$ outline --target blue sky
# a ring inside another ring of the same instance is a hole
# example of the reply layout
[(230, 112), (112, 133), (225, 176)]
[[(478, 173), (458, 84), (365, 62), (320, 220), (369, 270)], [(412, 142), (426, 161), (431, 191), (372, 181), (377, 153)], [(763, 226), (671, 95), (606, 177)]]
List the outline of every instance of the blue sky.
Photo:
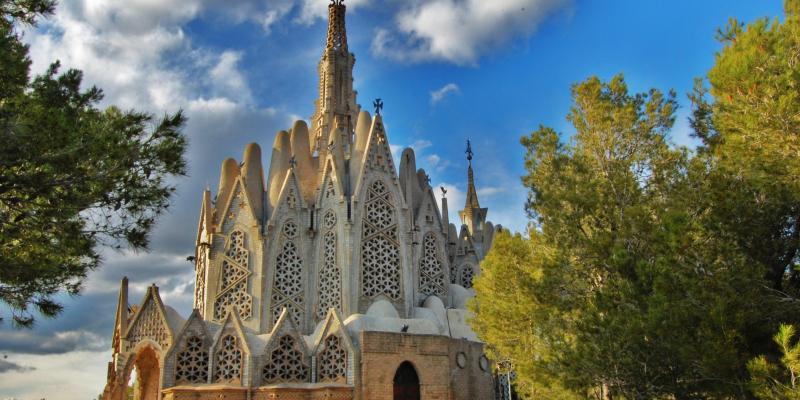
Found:
[[(201, 190), (207, 185), (216, 188), (220, 161), (230, 156), (240, 159), (245, 143), (256, 141), (268, 150), (276, 131), (290, 127), (293, 119), (310, 117), (316, 92), (316, 66), (324, 44), (326, 0), (184, 0), (172, 3), (155, 0), (63, 0), (55, 16), (26, 33), (36, 73), (58, 58), (66, 66), (85, 70), (85, 81), (106, 90), (105, 103), (162, 114), (184, 108), (188, 116), (190, 177), (176, 180), (179, 190), (171, 211), (155, 229), (151, 253), (105, 253), (106, 265), (88, 278), (82, 298), (65, 299), (66, 311), (58, 320), (43, 321), (31, 331), (19, 331), (0, 324), (0, 368), (0, 398), (90, 399), (101, 392), (110, 355), (110, 337), (119, 278), (127, 274), (132, 280), (132, 301), (137, 301), (151, 282), (160, 285), (164, 301), (188, 316), (192, 290), (192, 266), (184, 260), (192, 252)], [(347, 0), (349, 49), (356, 54), (355, 83), (360, 103), (368, 109), (376, 96), (385, 100), (384, 120), (396, 154), (405, 146), (415, 147), (418, 163), (430, 173), (434, 185), (448, 186), (451, 210), (463, 205), (466, 180), (465, 139), (473, 140), (477, 184), (482, 205), (490, 207), (489, 220), (520, 231), (527, 224), (523, 208), (526, 193), (518, 178), (525, 172), (519, 137), (544, 124), (558, 129), (567, 141), (572, 130), (564, 118), (570, 107), (570, 85), (594, 74), (606, 79), (622, 71), (633, 91), (676, 89), (681, 107), (672, 139), (678, 144), (692, 144), (685, 121), (689, 108), (686, 96), (695, 77), (705, 74), (719, 49), (713, 35), (731, 17), (746, 21), (783, 15), (781, 1), (679, 0), (670, 1), (492, 0)]]

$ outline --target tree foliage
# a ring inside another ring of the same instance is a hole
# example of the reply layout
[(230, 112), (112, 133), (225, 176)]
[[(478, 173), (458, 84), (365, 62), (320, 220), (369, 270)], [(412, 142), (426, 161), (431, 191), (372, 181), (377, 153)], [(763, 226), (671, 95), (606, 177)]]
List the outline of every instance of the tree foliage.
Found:
[(795, 400), (800, 399), (800, 344), (796, 343), (795, 336), (795, 328), (791, 325), (782, 324), (778, 332), (773, 339), (780, 350), (779, 365), (772, 363), (766, 356), (762, 355), (748, 362), (748, 369), (751, 375), (751, 388), (756, 397), (763, 400)]
[(798, 238), (800, 234), (798, 138), (800, 122), (800, 0), (788, 0), (784, 22), (760, 20), (748, 25), (733, 21), (718, 34), (723, 46), (708, 76), (709, 89), (700, 79), (690, 97), (693, 106), (691, 124), (703, 144), (694, 152), (670, 144), (667, 138), (677, 106), (674, 94), (655, 90), (631, 95), (621, 75), (605, 82), (593, 77), (572, 87), (573, 106), (567, 118), (576, 131), (566, 143), (552, 128), (542, 127), (521, 140), (527, 150), (524, 183), (530, 192), (527, 207), (532, 223), (528, 238), (500, 236), (482, 265), (483, 273), (477, 278), (474, 326), (498, 359), (507, 359), (517, 368), (519, 390), (534, 398), (593, 398), (658, 399), (749, 398), (764, 388), (749, 381), (774, 372), (766, 361), (782, 353), (788, 369), (786, 340), (776, 347), (771, 337), (781, 323), (798, 323)]
[(99, 266), (98, 245), (147, 249), (148, 235), (159, 214), (165, 210), (174, 188), (168, 181), (169, 177), (186, 174), (184, 157), (186, 140), (181, 131), (185, 120), (181, 112), (166, 116), (156, 123), (151, 115), (135, 111), (123, 111), (113, 106), (103, 110), (97, 107), (102, 98), (102, 91), (94, 87), (82, 90), (82, 73), (72, 68), (61, 73), (59, 62), (54, 62), (45, 74), (31, 78), (27, 46), (22, 43), (18, 28), (20, 24), (33, 24), (37, 17), (53, 12), (54, 2), (47, 0), (0, 0), (0, 127), (0, 294), (0, 299), (10, 307), (15, 325), (28, 326), (34, 322), (34, 310), (48, 317), (56, 316), (63, 308), (52, 297), (63, 290), (76, 295), (87, 272)]

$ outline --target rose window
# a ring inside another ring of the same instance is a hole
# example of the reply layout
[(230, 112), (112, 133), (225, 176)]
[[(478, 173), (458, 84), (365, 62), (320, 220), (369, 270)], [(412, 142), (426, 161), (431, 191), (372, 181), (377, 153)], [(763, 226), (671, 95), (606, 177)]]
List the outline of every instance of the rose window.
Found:
[(298, 232), (298, 228), (295, 222), (291, 220), (285, 222), (283, 228), (283, 232), (288, 238), (292, 238), (296, 237)]
[(336, 218), (335, 214), (332, 210), (328, 210), (325, 214), (323, 218), (323, 224), (324, 228), (328, 229), (332, 229), (335, 226), (336, 222)]

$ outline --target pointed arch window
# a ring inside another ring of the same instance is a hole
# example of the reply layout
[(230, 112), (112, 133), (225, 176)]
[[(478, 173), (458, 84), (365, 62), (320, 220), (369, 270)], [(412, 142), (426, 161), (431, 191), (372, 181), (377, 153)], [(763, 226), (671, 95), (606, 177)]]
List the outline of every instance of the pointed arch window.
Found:
[(465, 264), (462, 268), (461, 272), (460, 283), (462, 287), (467, 288), (471, 288), (473, 284), (473, 280), (475, 275), (475, 271), (473, 266), (469, 264)]
[(382, 294), (394, 300), (401, 299), (401, 281), (400, 260), (396, 213), (390, 193), (384, 182), (377, 180), (368, 188), (363, 220), (361, 257), (362, 269), (362, 294), (370, 299)]
[(439, 257), (438, 242), (433, 232), (429, 232), (424, 236), (423, 243), (423, 256), (420, 260), (419, 269), (419, 278), (420, 292), (429, 295), (443, 296), (445, 293), (444, 271), (442, 267), (442, 263)]
[(347, 352), (342, 343), (340, 338), (334, 334), (330, 334), (324, 341), (324, 349), (318, 353), (318, 381), (327, 382), (345, 381), (347, 368)]
[(265, 383), (288, 382), (305, 382), (309, 381), (309, 367), (299, 341), (290, 335), (285, 335), (280, 337), (276, 347), (268, 354), (268, 358), (262, 370), (262, 379)]
[(215, 382), (223, 382), (240, 383), (242, 375), (243, 353), (239, 345), (238, 340), (234, 335), (226, 335), (221, 339), (218, 350), (215, 355)]
[(304, 314), (303, 262), (298, 247), (292, 239), (297, 236), (297, 227), (294, 221), (289, 220), (284, 223), (283, 231), (284, 241), (276, 260), (275, 272), (272, 289), (271, 308), (273, 326), (277, 321), (284, 306), (288, 309), (289, 314), (296, 326), (303, 327)]
[(246, 248), (245, 235), (242, 231), (236, 230), (229, 235), (222, 263), (222, 273), (220, 290), (215, 301), (214, 312), (214, 319), (220, 321), (225, 318), (229, 310), (235, 310), (242, 319), (249, 319), (252, 314), (252, 296), (247, 292), (248, 286), (248, 278), (250, 274), (249, 265), (249, 252)]
[(335, 214), (330, 210), (323, 216), (323, 225), (328, 231), (324, 234), (322, 242), (322, 252), (321, 256), (322, 262), (319, 273), (319, 295), (317, 311), (317, 319), (323, 319), (331, 307), (341, 311), (341, 272), (336, 262), (337, 254), (337, 236), (334, 229), (336, 223)]

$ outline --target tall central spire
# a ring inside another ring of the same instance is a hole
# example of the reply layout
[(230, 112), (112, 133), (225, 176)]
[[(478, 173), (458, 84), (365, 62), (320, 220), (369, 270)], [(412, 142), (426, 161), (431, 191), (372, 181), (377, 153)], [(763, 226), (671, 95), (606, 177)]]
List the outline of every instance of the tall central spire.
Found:
[[(352, 74), (355, 61), (355, 57), (348, 49), (345, 17), (346, 9), (343, 0), (332, 0), (328, 8), (329, 14), (328, 28), (325, 48), (318, 67), (319, 79), (319, 97), (315, 102), (315, 112), (312, 118), (312, 150), (322, 156), (326, 154), (329, 143), (335, 140), (345, 139), (341, 142), (349, 145), (352, 139), (353, 125), (356, 121), (359, 110), (356, 101), (356, 93), (353, 89), (353, 79)], [(336, 134), (344, 137), (338, 138), (333, 136), (332, 132), (333, 128), (338, 128)]]

